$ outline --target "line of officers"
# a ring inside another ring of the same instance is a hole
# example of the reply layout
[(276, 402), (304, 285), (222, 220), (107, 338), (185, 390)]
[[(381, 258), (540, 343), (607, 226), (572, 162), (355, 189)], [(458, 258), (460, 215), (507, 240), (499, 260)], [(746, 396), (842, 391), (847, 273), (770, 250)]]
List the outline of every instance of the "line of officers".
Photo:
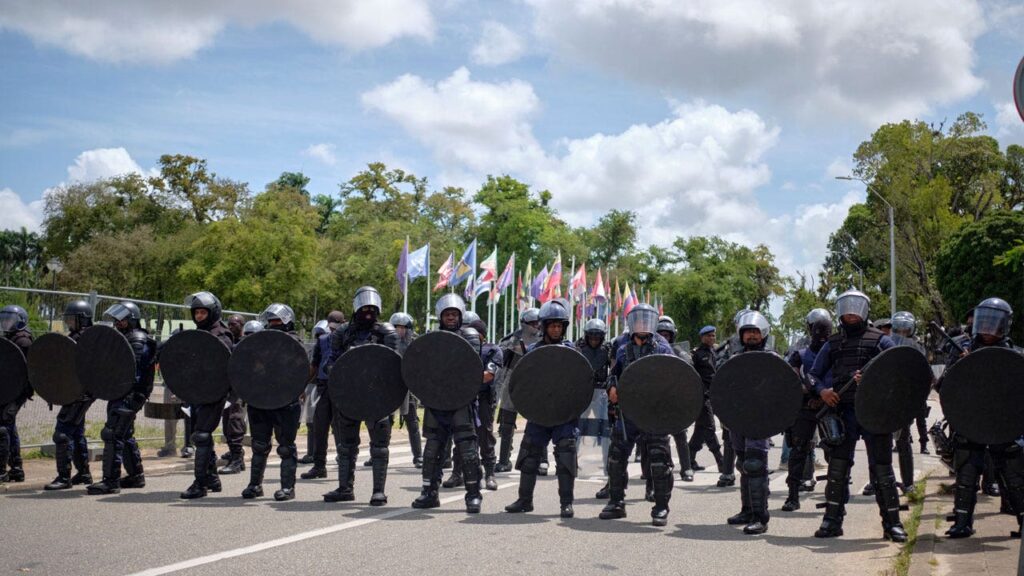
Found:
[[(692, 481), (698, 451), (707, 445), (720, 471), (719, 486), (734, 486), (737, 467), (740, 475), (741, 510), (726, 521), (753, 535), (768, 530), (768, 440), (732, 436), (723, 428), (724, 452), (718, 441), (709, 394), (716, 368), (736, 353), (770, 351), (769, 322), (758, 311), (742, 310), (735, 317), (736, 334), (717, 349), (715, 329), (709, 325), (700, 330), (701, 344), (692, 350), (676, 340), (676, 325), (649, 305), (639, 304), (626, 317), (626, 331), (609, 343), (605, 323), (590, 319), (576, 343), (565, 340), (570, 311), (565, 301), (554, 300), (522, 313), (519, 328), (496, 345), (485, 341), (486, 327), (457, 294), (446, 294), (435, 305), (440, 330), (458, 333), (481, 355), (483, 370), (478, 398), (456, 411), (425, 409), (422, 449), (416, 399), (410, 396), (400, 410), (401, 425), (408, 425), (415, 466), (422, 469), (422, 492), (411, 505), (415, 508), (437, 508), (445, 461), (451, 457), (455, 466), (444, 487), (465, 486), (466, 511), (477, 514), (482, 504), (481, 488), (497, 490), (495, 474), (511, 470), (512, 440), (518, 418), (508, 390), (509, 374), (525, 355), (541, 346), (558, 345), (576, 348), (592, 364), (595, 388), (608, 392), (611, 440), (605, 463), (609, 481), (596, 497), (609, 499), (599, 518), (624, 518), (628, 462), (635, 447), (640, 454), (653, 525), (666, 526), (674, 477), (669, 436), (646, 434), (616, 409), (618, 379), (630, 364), (651, 354), (677, 355), (693, 365), (703, 381), (706, 399), (689, 440), (684, 430), (674, 435), (684, 481)], [(867, 448), (870, 482), (879, 507), (884, 537), (901, 543), (907, 537), (899, 518), (898, 484), (892, 466), (893, 434), (873, 434), (859, 425), (853, 402), (863, 366), (882, 351), (896, 345), (914, 345), (913, 318), (902, 312), (893, 318), (894, 338), (868, 323), (869, 298), (854, 289), (836, 299), (837, 331), (827, 310), (815, 309), (806, 316), (806, 340), (786, 356), (804, 382), (804, 408), (785, 436), (789, 448), (788, 493), (782, 511), (799, 510), (799, 492), (814, 489), (809, 462), (820, 429), (828, 465), (824, 519), (815, 537), (841, 536), (855, 445), (862, 438)], [(60, 409), (55, 429), (57, 477), (47, 490), (87, 483), (89, 494), (110, 494), (145, 485), (141, 457), (134, 435), (134, 419), (152, 391), (158, 345), (141, 326), (141, 312), (133, 302), (121, 302), (108, 308), (102, 316), (125, 336), (136, 355), (136, 382), (127, 396), (107, 403), (107, 420), (101, 433), (104, 448), (102, 480), (92, 484), (83, 421), (93, 399), (85, 397)], [(326, 478), (327, 435), (333, 429), (338, 461), (338, 488), (323, 495), (327, 502), (354, 501), (354, 474), (359, 452), (361, 422), (349, 419), (331, 403), (326, 384), (334, 362), (349, 348), (380, 343), (402, 353), (416, 337), (411, 316), (399, 313), (382, 323), (380, 294), (369, 285), (356, 291), (349, 322), (336, 310), (320, 323), (311, 365), (313, 416), (310, 440), (313, 467), (301, 478)], [(982, 447), (954, 433), (956, 485), (953, 537), (971, 536), (978, 483), (987, 454), (1005, 499), (1004, 510), (1024, 519), (1024, 458), (1020, 442)], [(520, 472), (519, 498), (505, 509), (512, 514), (532, 511), (537, 475), (547, 475), (548, 444), (553, 444), (561, 517), (573, 518), (573, 486), (577, 471), (578, 418), (551, 428), (527, 422), (514, 467)], [(273, 436), (281, 462), (281, 488), (274, 493), (275, 500), (293, 500), (298, 461), (296, 443), (303, 397), (272, 411), (246, 407), (253, 441), (249, 481), (242, 498), (259, 498)], [(231, 432), (229, 463), (219, 473), (245, 470), (238, 428), (238, 399), (191, 407), (196, 462), (194, 483), (180, 495), (186, 500), (221, 491), (212, 436), (221, 420)], [(222, 320), (220, 300), (207, 291), (186, 298), (197, 328), (218, 336), (229, 349), (240, 338), (262, 329), (281, 330), (296, 337), (293, 312), (287, 305), (274, 303), (238, 333)], [(988, 298), (976, 306), (968, 333), (960, 337), (966, 353), (987, 346), (1014, 348), (1008, 337), (1013, 311), (1003, 299)], [(0, 408), (0, 481), (23, 481), (15, 419), (18, 410), (31, 395), (29, 388), (23, 396)], [(373, 484), (370, 505), (387, 504), (385, 490), (393, 415), (368, 423)], [(26, 312), (16, 305), (0, 309), (0, 330), (27, 354), (31, 341)], [(91, 308), (84, 300), (69, 303), (63, 317), (71, 338), (76, 339), (92, 324)], [(913, 483), (912, 458), (907, 472), (900, 457), (904, 490)], [(897, 435), (909, 446), (909, 427)], [(853, 384), (837, 391), (832, 385), (852, 380)], [(500, 444), (493, 434), (496, 409)]]

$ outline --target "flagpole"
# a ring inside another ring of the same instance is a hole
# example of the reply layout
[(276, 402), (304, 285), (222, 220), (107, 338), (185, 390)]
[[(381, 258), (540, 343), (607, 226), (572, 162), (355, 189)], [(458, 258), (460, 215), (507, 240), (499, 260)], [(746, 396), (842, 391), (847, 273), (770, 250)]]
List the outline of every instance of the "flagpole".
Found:
[[(403, 313), (406, 314), (408, 313), (408, 278), (409, 277), (408, 270), (408, 255), (406, 258), (406, 269), (403, 275)], [(407, 247), (405, 249), (408, 253), (409, 241), (409, 236), (407, 235), (405, 246)]]
[(430, 275), (430, 250), (428, 246), (426, 261), (426, 305), (425, 316), (424, 333), (429, 331), (430, 325), (429, 317), (430, 313), (431, 286)]

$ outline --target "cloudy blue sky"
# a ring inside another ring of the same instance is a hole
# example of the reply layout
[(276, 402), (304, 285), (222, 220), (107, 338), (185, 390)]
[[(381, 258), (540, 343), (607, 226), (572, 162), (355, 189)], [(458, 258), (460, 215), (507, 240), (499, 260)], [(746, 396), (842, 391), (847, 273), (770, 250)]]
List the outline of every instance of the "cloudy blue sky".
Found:
[(638, 211), (643, 243), (669, 243), (675, 235), (718, 234), (744, 243), (767, 242), (787, 273), (816, 271), (824, 254), (824, 242), (864, 190), (833, 178), (849, 172), (851, 153), (882, 122), (911, 118), (949, 122), (965, 109), (980, 112), (1001, 143), (1024, 142), (1024, 125), (1012, 107), (1011, 78), (1024, 50), (1024, 3), (956, 0), (847, 0), (834, 2), (725, 0), (531, 0), (475, 3), (457, 0), (314, 0), (287, 2), (268, 0), (81, 2), (0, 0), (0, 228), (39, 227), (43, 193), (52, 186), (133, 171), (149, 172), (163, 152), (205, 157), (217, 174), (246, 182), (257, 191), (283, 171), (306, 172), (314, 193), (330, 193), (368, 162), (380, 160), (427, 177), (436, 187), (453, 183), (474, 191), (485, 175), (507, 173), (554, 194), (554, 205), (572, 224), (586, 224), (613, 207)]

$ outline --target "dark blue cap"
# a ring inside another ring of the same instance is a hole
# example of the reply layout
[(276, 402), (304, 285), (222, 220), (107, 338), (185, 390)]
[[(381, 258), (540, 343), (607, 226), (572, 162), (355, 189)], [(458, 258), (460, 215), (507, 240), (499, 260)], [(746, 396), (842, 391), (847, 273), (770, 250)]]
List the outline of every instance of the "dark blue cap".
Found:
[(716, 331), (715, 327), (711, 325), (706, 325), (708, 326), (704, 326), (699, 332), (699, 336), (703, 336), (710, 333), (714, 333)]

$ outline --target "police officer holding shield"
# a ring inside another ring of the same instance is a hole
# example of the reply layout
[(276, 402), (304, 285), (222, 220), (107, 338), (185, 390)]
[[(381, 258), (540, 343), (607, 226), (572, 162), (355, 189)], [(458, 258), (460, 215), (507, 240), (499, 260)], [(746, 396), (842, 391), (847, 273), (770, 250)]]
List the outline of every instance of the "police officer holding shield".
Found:
[[(24, 388), (13, 401), (0, 405), (0, 484), (10, 481), (23, 482), (25, 478), (20, 451), (20, 441), (16, 424), (16, 417), (21, 408), (33, 395), (33, 391), (27, 380)], [(9, 305), (0, 310), (0, 336), (16, 344), (26, 358), (33, 339), (28, 326), (28, 314), (21, 306)], [(10, 472), (6, 471), (9, 464)]]
[[(668, 341), (676, 355), (683, 359), (687, 364), (694, 365), (689, 348), (682, 343), (676, 343), (677, 330), (673, 319), (669, 316), (660, 316), (656, 332)], [(680, 477), (683, 482), (694, 482), (694, 475), (686, 429), (672, 435), (680, 462)]]
[[(352, 348), (368, 344), (380, 344), (395, 350), (398, 345), (398, 338), (393, 325), (378, 320), (382, 305), (381, 296), (373, 286), (364, 286), (357, 290), (353, 300), (353, 313), (351, 321), (338, 327), (331, 336), (331, 348), (328, 372), (342, 354)], [(339, 487), (323, 495), (325, 502), (353, 501), (354, 473), (359, 451), (360, 437), (360, 421), (348, 417), (342, 412), (343, 407), (333, 406), (333, 425), (336, 431), (336, 445), (338, 456)], [(370, 438), (370, 452), (372, 467), (373, 485), (370, 506), (381, 506), (387, 503), (385, 489), (393, 418), (390, 414), (374, 422), (367, 422)], [(321, 396), (320, 403), (326, 399)]]
[(499, 447), (498, 461), (495, 467), (495, 472), (507, 472), (512, 469), (511, 456), (517, 415), (509, 395), (508, 380), (515, 365), (525, 354), (528, 347), (540, 339), (539, 308), (529, 308), (520, 313), (520, 327), (510, 335), (498, 342), (502, 352), (503, 364), (499, 377), (500, 404), (497, 419), (498, 425)]
[[(130, 392), (121, 398), (107, 402), (107, 420), (100, 434), (104, 442), (102, 481), (87, 486), (87, 492), (92, 495), (117, 494), (121, 488), (141, 488), (145, 486), (145, 480), (141, 454), (134, 436), (134, 424), (137, 414), (144, 406), (152, 392), (155, 374), (156, 342), (141, 326), (141, 311), (135, 303), (126, 301), (112, 305), (103, 314), (104, 320), (112, 322), (115, 329), (124, 335), (131, 347), (135, 360), (135, 378)], [(121, 478), (122, 461), (128, 477)]]
[[(574, 517), (573, 502), (574, 481), (577, 471), (576, 449), (578, 435), (577, 418), (550, 428), (528, 421), (518, 454), (516, 469), (521, 471), (518, 500), (505, 507), (506, 512), (514, 513), (529, 512), (533, 510), (533, 496), (540, 465), (546, 456), (548, 442), (553, 443), (554, 449), (561, 518), (570, 518)], [(551, 300), (543, 305), (539, 311), (542, 339), (528, 347), (527, 354), (543, 346), (564, 346), (575, 349), (571, 342), (564, 339), (570, 318), (569, 311), (562, 300)]]
[[(344, 324), (344, 313), (334, 310), (329, 313), (326, 319), (322, 321), (323, 331), (316, 338), (310, 367), (315, 373), (315, 387), (313, 393), (316, 397), (313, 407), (312, 423), (309, 427), (307, 451), (313, 465), (311, 469), (301, 474), (302, 479), (327, 478), (326, 464), (328, 439), (333, 420), (333, 404), (328, 391), (328, 372), (331, 361), (331, 344), (333, 333)], [(338, 431), (334, 429), (336, 444)], [(298, 463), (309, 463), (300, 459)]]
[[(195, 448), (194, 482), (179, 497), (183, 499), (195, 499), (205, 497), (209, 491), (220, 492), (222, 488), (217, 468), (217, 457), (215, 452), (213, 435), (223, 416), (226, 396), (210, 403), (191, 405), (192, 431), (191, 437)], [(204, 291), (189, 295), (185, 300), (185, 304), (189, 309), (197, 330), (205, 331), (216, 337), (229, 350), (233, 349), (234, 342), (231, 332), (221, 318), (222, 306), (218, 298), (210, 292)]]
[[(1011, 513), (1016, 517), (1019, 526), (1017, 537), (1024, 522), (1024, 452), (1021, 438), (1017, 441), (986, 446), (970, 440), (954, 430), (953, 440), (954, 448), (953, 460), (956, 473), (956, 484), (954, 496), (954, 524), (945, 533), (951, 538), (965, 538), (974, 534), (973, 520), (979, 481), (985, 465), (986, 447), (991, 457), (995, 475), (1002, 478), (1007, 502)], [(1015, 348), (1008, 337), (1013, 311), (1007, 302), (999, 298), (989, 298), (982, 301), (974, 310), (972, 339), (964, 355), (989, 347)], [(984, 386), (986, 382), (977, 382), (978, 386)]]
[[(609, 375), (614, 355), (614, 350), (611, 343), (606, 341), (607, 335), (607, 325), (601, 319), (591, 319), (585, 323), (583, 336), (577, 340), (576, 347), (588, 361), (594, 373), (594, 380), (595, 398), (600, 398), (599, 402), (607, 406), (607, 391)], [(608, 475), (608, 452), (610, 448), (610, 438), (603, 436), (610, 427), (603, 424), (601, 430), (591, 430), (589, 434), (601, 437), (604, 475)], [(607, 499), (609, 494), (609, 486), (607, 482), (594, 497), (598, 499)], [(607, 410), (605, 421), (610, 423), (611, 410)], [(602, 423), (599, 417), (592, 423)], [(581, 434), (585, 436), (588, 432), (581, 430)], [(591, 412), (598, 412), (592, 406)]]
[[(426, 439), (422, 472), (423, 481), (421, 494), (412, 503), (412, 508), (423, 509), (440, 507), (438, 488), (441, 482), (443, 453), (444, 447), (450, 436), (461, 455), (466, 494), (465, 500), (467, 513), (479, 513), (482, 505), (482, 495), (480, 489), (481, 469), (476, 428), (478, 416), (475, 398), (471, 403), (455, 410), (439, 410), (426, 407), (423, 427)], [(472, 333), (476, 331), (462, 325), (465, 303), (459, 295), (450, 293), (441, 297), (434, 306), (440, 325), (440, 330), (458, 334), (471, 344), (476, 352), (480, 353), (480, 338)]]
[[(57, 475), (53, 482), (45, 486), (43, 490), (57, 490), (68, 489), (75, 485), (93, 483), (89, 465), (88, 444), (85, 435), (84, 421), (87, 413), (95, 399), (84, 393), (82, 398), (69, 404), (62, 406), (58, 413), (53, 438), (55, 449), (55, 460)], [(77, 342), (83, 332), (92, 325), (93, 311), (89, 303), (83, 300), (75, 300), (67, 304), (63, 313), (63, 322), (68, 331), (68, 337)], [(71, 476), (72, 462), (76, 471), (75, 475)]]
[[(876, 500), (882, 517), (883, 537), (896, 542), (906, 542), (907, 536), (899, 517), (899, 497), (892, 465), (892, 434), (873, 434), (860, 426), (854, 406), (856, 383), (840, 394), (832, 385), (860, 381), (861, 371), (872, 358), (894, 345), (893, 341), (880, 330), (867, 326), (871, 300), (858, 290), (849, 290), (839, 295), (836, 305), (836, 314), (840, 323), (840, 330), (829, 337), (819, 352), (808, 374), (820, 398), (837, 411), (845, 428), (844, 441), (831, 449), (825, 490), (826, 502), (825, 514), (821, 525), (814, 535), (819, 538), (841, 537), (846, 503), (849, 496), (848, 486), (856, 441), (864, 437), (871, 465), (870, 474), (876, 490)], [(831, 384), (827, 377), (831, 370)]]
[[(673, 464), (668, 435), (653, 435), (642, 432), (629, 418), (629, 414), (620, 414), (612, 434), (612, 442), (609, 454), (609, 501), (598, 517), (602, 519), (617, 519), (626, 517), (625, 490), (628, 479), (627, 467), (630, 455), (640, 439), (644, 439), (643, 446), (648, 455), (655, 503), (651, 513), (653, 526), (666, 526), (669, 512), (668, 505), (673, 484)], [(609, 388), (609, 401), (618, 402), (616, 380), (630, 364), (646, 356), (654, 354), (674, 355), (674, 351), (666, 340), (656, 333), (658, 318), (657, 310), (647, 304), (637, 304), (627, 315), (626, 322), (629, 332), (628, 339), (618, 348)]]
[[(418, 469), (422, 468), (423, 462), (422, 451), (423, 450), (417, 399), (410, 393), (400, 411), (400, 428), (404, 426), (407, 428), (413, 460), (413, 465)], [(415, 340), (418, 335), (415, 331), (414, 320), (408, 313), (399, 312), (392, 315), (389, 322), (395, 328), (398, 339), (397, 351), (401, 356), (411, 343)]]

